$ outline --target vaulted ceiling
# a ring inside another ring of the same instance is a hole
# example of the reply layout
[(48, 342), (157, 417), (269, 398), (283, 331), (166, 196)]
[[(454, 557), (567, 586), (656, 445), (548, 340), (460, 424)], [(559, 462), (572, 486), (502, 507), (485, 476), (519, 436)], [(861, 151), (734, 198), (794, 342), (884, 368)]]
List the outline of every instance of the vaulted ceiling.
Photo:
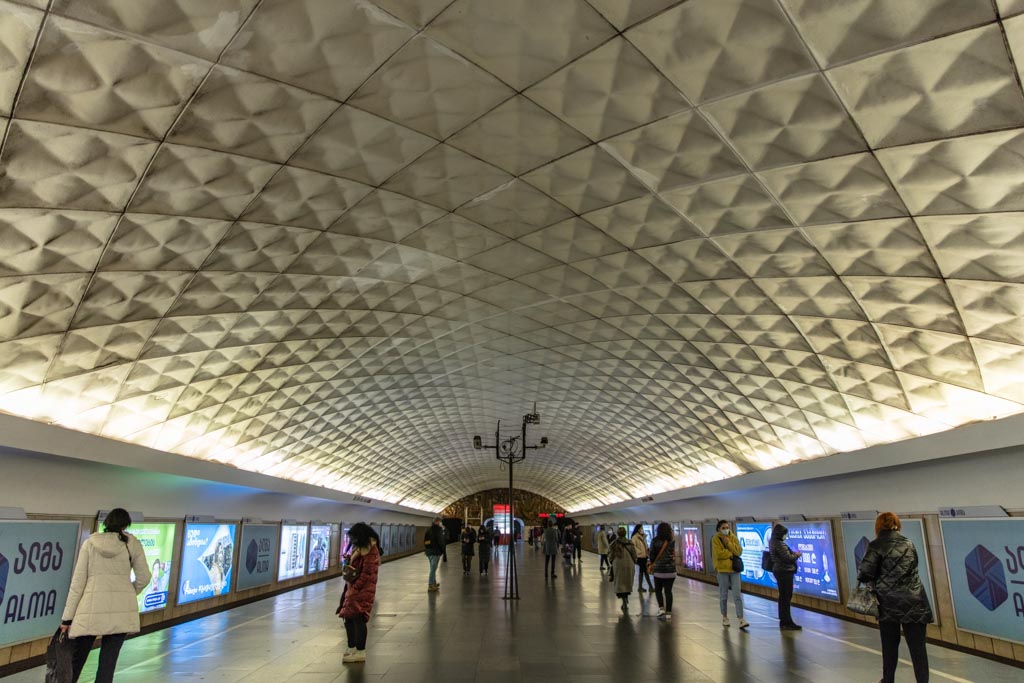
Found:
[(491, 439), (497, 419), (514, 431), (535, 401), (550, 448), (531, 453), (519, 472), (521, 484), (575, 511), (1024, 411), (1024, 103), (1018, 66), (1024, 62), (1024, 5), (1020, 0), (193, 0), (0, 0), (0, 410), (124, 441), (425, 509), (503, 483), (493, 456), (471, 448), (474, 433)]

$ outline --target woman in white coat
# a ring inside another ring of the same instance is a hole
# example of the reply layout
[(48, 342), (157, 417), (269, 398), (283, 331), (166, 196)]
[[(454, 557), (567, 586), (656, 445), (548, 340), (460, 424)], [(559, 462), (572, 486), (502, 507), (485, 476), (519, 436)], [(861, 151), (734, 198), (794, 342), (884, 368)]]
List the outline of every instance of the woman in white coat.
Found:
[[(111, 683), (121, 647), (127, 634), (139, 632), (140, 624), (137, 597), (150, 582), (151, 572), (142, 546), (138, 539), (124, 531), (131, 523), (130, 514), (125, 509), (117, 508), (110, 511), (103, 523), (105, 532), (91, 535), (82, 546), (74, 572), (60, 627), (74, 640), (73, 669), (73, 683), (77, 683), (96, 637), (102, 637), (96, 683)], [(135, 580), (130, 579), (134, 569)]]

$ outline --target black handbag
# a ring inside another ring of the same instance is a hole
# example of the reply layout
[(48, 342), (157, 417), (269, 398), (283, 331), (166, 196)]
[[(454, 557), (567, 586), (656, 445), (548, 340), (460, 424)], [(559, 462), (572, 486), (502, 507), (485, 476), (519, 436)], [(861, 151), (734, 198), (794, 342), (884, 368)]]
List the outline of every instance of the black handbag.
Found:
[(872, 588), (858, 582), (857, 586), (851, 594), (847, 605), (847, 609), (855, 613), (864, 615), (877, 617), (879, 613), (877, 596)]
[(761, 568), (769, 573), (774, 571), (773, 567), (774, 567), (770, 551), (762, 551), (761, 562)]
[(46, 667), (45, 676), (45, 683), (71, 683), (73, 676), (72, 660), (74, 644), (66, 632), (58, 628), (47, 647), (45, 658)]
[(737, 555), (733, 555), (731, 559), (732, 566), (733, 572), (742, 573), (744, 569), (744, 565), (743, 561), (741, 557)]

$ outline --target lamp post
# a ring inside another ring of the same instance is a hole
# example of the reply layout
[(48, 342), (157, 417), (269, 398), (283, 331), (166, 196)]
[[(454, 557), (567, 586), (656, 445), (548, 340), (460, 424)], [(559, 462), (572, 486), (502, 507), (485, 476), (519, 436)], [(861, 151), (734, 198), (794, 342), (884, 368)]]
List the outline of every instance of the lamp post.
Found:
[(510, 539), (506, 561), (505, 592), (503, 600), (519, 600), (517, 569), (515, 547), (514, 506), (514, 491), (513, 464), (524, 461), (526, 449), (541, 449), (546, 447), (548, 443), (547, 437), (543, 437), (538, 445), (526, 446), (526, 432), (528, 424), (540, 424), (540, 417), (536, 410), (536, 403), (532, 412), (523, 416), (521, 436), (512, 436), (502, 440), (500, 436), (500, 420), (496, 429), (494, 444), (484, 445), (479, 435), (473, 437), (474, 448), (478, 450), (494, 448), (499, 461), (509, 465), (509, 486), (508, 509), (510, 528)]

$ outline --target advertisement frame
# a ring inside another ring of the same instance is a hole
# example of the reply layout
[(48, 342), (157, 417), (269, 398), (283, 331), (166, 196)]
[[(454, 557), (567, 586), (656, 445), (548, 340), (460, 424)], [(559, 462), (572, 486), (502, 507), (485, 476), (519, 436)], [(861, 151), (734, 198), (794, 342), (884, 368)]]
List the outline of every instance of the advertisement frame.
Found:
[[(154, 613), (177, 606), (177, 590), (180, 574), (181, 557), (183, 548), (183, 540), (185, 523), (180, 519), (148, 519), (144, 521), (132, 523), (132, 527), (138, 527), (150, 524), (168, 524), (174, 527), (174, 536), (171, 546), (171, 568), (168, 574), (168, 586), (166, 603), (161, 607), (145, 610), (140, 605), (140, 615)], [(98, 534), (101, 523), (97, 520), (96, 529)], [(128, 527), (127, 533), (134, 535), (131, 527)], [(169, 590), (173, 585), (174, 591)], [(138, 597), (145, 596), (145, 592)], [(172, 596), (174, 601), (172, 605)]]
[[(1000, 635), (995, 635), (961, 627), (956, 610), (956, 601), (954, 597), (952, 582), (952, 576), (949, 565), (949, 556), (946, 545), (944, 529), (945, 523), (980, 522), (1016, 522), (1024, 524), (1024, 518), (1018, 517), (988, 517), (980, 518), (943, 518), (939, 520), (940, 534), (942, 546), (951, 606), (955, 628), (966, 633), (1022, 645), (1024, 645), (1024, 634), (1017, 640)], [(936, 609), (933, 605), (933, 614)]]
[[(700, 574), (707, 574), (709, 571), (709, 560), (705, 552), (703, 528), (703, 523), (699, 522), (681, 522), (679, 526), (679, 542), (680, 566), (685, 570)], [(698, 534), (698, 543), (701, 553), (702, 569), (693, 569), (686, 567), (685, 560), (685, 547), (683, 544), (683, 538), (687, 529), (696, 529)]]
[[(277, 570), (275, 577), (277, 582), (287, 581), (303, 577), (308, 574), (309, 537), (309, 524), (287, 524), (281, 523), (279, 532)], [(285, 529), (305, 529), (305, 534), (303, 544), (303, 550), (301, 554), (302, 563), (302, 571), (294, 575), (282, 578), (281, 569), (282, 553), (285, 547), (284, 542)]]
[[(86, 527), (80, 520), (70, 519), (3, 519), (0, 523), (39, 524), (49, 524), (58, 523), (75, 524), (77, 528), (75, 534), (74, 550), (72, 556), (72, 563), (67, 587), (64, 598), (65, 604), (67, 600), (67, 594), (70, 590), (70, 584), (79, 558), (81, 546), (84, 541), (82, 534)], [(12, 648), (16, 646), (34, 642), (50, 636), (45, 635), (0, 644), (0, 648)], [(63, 612), (64, 604), (57, 604), (60, 611), (55, 613), (54, 630), (60, 624), (59, 614)]]
[[(243, 590), (250, 590), (272, 585), (277, 581), (277, 572), (272, 569), (279, 558), (281, 534), (279, 524), (251, 523), (253, 524), (243, 523), (238, 534), (239, 551), (234, 583), (236, 592)], [(242, 566), (243, 562), (242, 555), (243, 550), (248, 551), (244, 546), (246, 529), (259, 527), (274, 529), (272, 535), (274, 547), (271, 552), (271, 569), (268, 582), (243, 587), (239, 585), (242, 580)]]
[[(824, 519), (808, 519), (789, 522), (772, 522), (772, 528), (781, 523), (790, 530), (799, 525), (820, 524), (827, 525), (832, 555), (833, 573), (835, 577), (835, 581), (837, 596), (833, 598), (828, 596), (810, 594), (806, 592), (798, 591), (794, 585), (794, 596), (799, 596), (810, 599), (816, 599), (841, 605), (845, 605), (842, 577), (839, 571), (839, 562), (836, 547), (836, 532), (834, 520), (830, 518)], [(844, 558), (845, 565), (845, 535), (844, 534), (841, 552)], [(801, 573), (798, 567), (797, 574)], [(778, 588), (776, 579), (776, 591)]]
[[(326, 523), (324, 524), (309, 524), (307, 541), (305, 575), (310, 576), (323, 573), (329, 571), (330, 567), (330, 560), (331, 540), (333, 533), (332, 524)], [(313, 540), (314, 535), (313, 529), (327, 529), (326, 540), (327, 538), (327, 546), (325, 550), (324, 555), (326, 561), (324, 569), (314, 571), (312, 567)]]
[[(185, 520), (182, 527), (180, 550), (178, 554), (179, 562), (179, 571), (176, 585), (174, 606), (177, 607), (231, 595), (235, 589), (238, 558), (239, 532), (241, 524), (236, 520), (225, 522), (218, 521), (208, 522), (190, 522)], [(224, 526), (233, 528), (232, 541), (231, 578), (226, 583), (226, 590), (209, 596), (183, 601), (181, 600), (182, 582), (184, 578), (186, 543), (187, 543), (189, 526), (210, 526), (217, 527)]]

